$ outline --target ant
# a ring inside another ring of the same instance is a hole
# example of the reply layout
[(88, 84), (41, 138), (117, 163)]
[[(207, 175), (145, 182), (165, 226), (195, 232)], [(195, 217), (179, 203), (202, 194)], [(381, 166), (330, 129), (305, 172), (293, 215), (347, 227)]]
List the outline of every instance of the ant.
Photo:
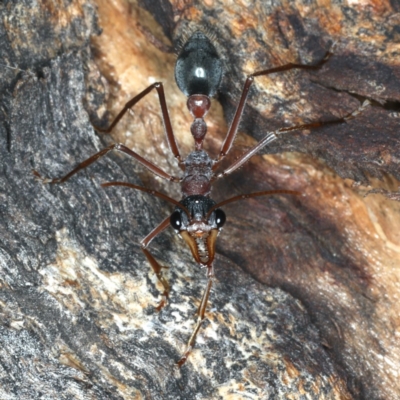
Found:
[(113, 150), (117, 150), (132, 157), (157, 176), (181, 184), (182, 198), (179, 202), (157, 191), (125, 182), (104, 182), (101, 187), (124, 186), (152, 194), (176, 206), (173, 213), (165, 219), (141, 241), (141, 248), (163, 288), (162, 299), (156, 310), (161, 310), (165, 305), (169, 295), (170, 287), (162, 272), (165, 267), (159, 264), (148, 250), (151, 241), (170, 226), (182, 237), (189, 247), (196, 262), (202, 267), (207, 269), (207, 284), (197, 311), (197, 320), (185, 351), (177, 364), (179, 368), (185, 363), (195, 344), (196, 337), (205, 318), (205, 313), (214, 276), (213, 259), (214, 261), (216, 240), (226, 220), (225, 214), (221, 207), (233, 202), (254, 197), (279, 194), (300, 195), (299, 192), (288, 190), (271, 190), (236, 196), (218, 203), (210, 198), (211, 188), (213, 182), (235, 171), (266, 145), (277, 139), (280, 134), (295, 130), (315, 128), (323, 125), (341, 123), (353, 118), (367, 106), (367, 101), (357, 110), (344, 117), (331, 121), (310, 123), (279, 129), (269, 133), (257, 144), (246, 152), (228, 167), (219, 173), (215, 171), (232, 147), (246, 102), (247, 96), (255, 77), (293, 69), (318, 70), (327, 61), (331, 54), (327, 52), (324, 58), (315, 65), (307, 65), (291, 63), (257, 72), (247, 77), (237, 109), (218, 156), (214, 161), (202, 147), (207, 131), (207, 125), (204, 119), (211, 106), (211, 98), (217, 94), (222, 78), (223, 69), (222, 62), (214, 46), (205, 34), (197, 30), (184, 45), (175, 65), (175, 79), (180, 90), (188, 97), (187, 107), (194, 119), (190, 129), (195, 142), (195, 150), (182, 160), (173, 132), (164, 94), (163, 84), (159, 82), (154, 83), (130, 100), (126, 104), (107, 129), (94, 128), (101, 132), (109, 133), (129, 109), (155, 88), (157, 92), (162, 114), (167, 141), (170, 149), (184, 172), (182, 177), (176, 177), (171, 175), (120, 143), (110, 145), (81, 163), (62, 178), (44, 179), (34, 170), (34, 174), (45, 183), (63, 183), (79, 171), (87, 167)]

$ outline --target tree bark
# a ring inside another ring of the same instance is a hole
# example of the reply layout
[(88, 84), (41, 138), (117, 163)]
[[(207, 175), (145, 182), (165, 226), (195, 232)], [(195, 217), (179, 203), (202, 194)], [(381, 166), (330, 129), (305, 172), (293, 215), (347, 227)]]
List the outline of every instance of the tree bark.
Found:
[[(0, 399), (139, 399), (249, 399), (397, 399), (400, 395), (399, 301), (400, 219), (399, 203), (368, 191), (396, 193), (399, 179), (400, 9), (396, 1), (333, 4), (323, 8), (316, 2), (239, 2), (145, 1), (50, 1), (34, 3), (25, 0), (0, 4), (0, 102), (2, 114), (0, 121), (0, 272), (1, 317), (0, 334)], [(194, 149), (189, 129), (192, 120), (174, 80), (174, 49), (198, 28), (212, 38), (225, 65), (223, 84), (207, 118), (209, 130), (205, 146), (216, 157), (238, 101), (247, 74), (292, 62), (314, 64), (331, 48), (333, 55), (318, 72), (292, 71), (258, 78), (252, 87), (236, 146), (227, 164), (271, 130), (308, 122), (330, 120), (351, 113), (367, 98), (374, 104), (361, 115), (345, 124), (289, 133), (263, 150), (237, 172), (216, 183), (212, 196), (216, 202), (239, 194), (271, 189), (299, 190), (304, 195), (253, 199), (226, 206), (227, 222), (218, 240), (215, 279), (208, 309), (195, 349), (181, 370), (175, 367), (194, 326), (194, 315), (206, 283), (205, 271), (199, 268), (184, 245), (170, 229), (151, 244), (151, 252), (169, 269), (164, 272), (172, 286), (169, 302), (159, 313), (154, 309), (161, 298), (161, 287), (140, 249), (140, 240), (173, 211), (173, 207), (150, 195), (125, 188), (101, 188), (105, 181), (125, 181), (159, 190), (179, 200), (179, 186), (155, 178), (127, 156), (110, 154), (61, 185), (44, 184), (35, 178), (32, 169), (47, 177), (59, 177), (113, 141), (122, 142), (176, 176), (180, 171), (166, 145), (156, 93), (147, 96), (113, 129), (112, 136), (96, 134), (91, 124), (106, 126), (128, 100), (155, 81), (163, 81), (173, 126), (182, 155)]]

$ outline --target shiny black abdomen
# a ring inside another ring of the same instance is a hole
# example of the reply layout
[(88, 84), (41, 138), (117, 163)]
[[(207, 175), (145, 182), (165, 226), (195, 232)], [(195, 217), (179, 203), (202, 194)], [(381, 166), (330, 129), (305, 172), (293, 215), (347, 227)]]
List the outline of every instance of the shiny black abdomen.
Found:
[(209, 39), (201, 32), (199, 31), (194, 33), (186, 43), (181, 52), (177, 60), (175, 68), (175, 78), (178, 86), (183, 93), (187, 96), (198, 94), (202, 94), (211, 97), (215, 95), (221, 82), (222, 74), (222, 63), (215, 48)]

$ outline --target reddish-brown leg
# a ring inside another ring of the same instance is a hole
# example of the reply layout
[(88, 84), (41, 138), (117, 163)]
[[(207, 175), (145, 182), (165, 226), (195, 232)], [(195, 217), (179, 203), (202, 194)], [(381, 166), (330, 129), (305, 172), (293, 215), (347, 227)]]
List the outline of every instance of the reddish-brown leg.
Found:
[(163, 286), (164, 290), (162, 294), (162, 299), (159, 304), (156, 308), (158, 312), (164, 307), (167, 301), (169, 294), (170, 287), (167, 280), (165, 278), (162, 273), (162, 269), (168, 268), (159, 264), (152, 255), (147, 249), (148, 246), (153, 239), (159, 234), (169, 227), (170, 223), (170, 217), (168, 217), (163, 221), (141, 241), (142, 250), (151, 266), (158, 279)]
[[(165, 305), (169, 294), (170, 287), (167, 281), (162, 274), (162, 269), (168, 267), (161, 266), (147, 249), (151, 241), (159, 234), (169, 227), (170, 223), (170, 217), (168, 217), (147, 235), (141, 242), (142, 251), (143, 251), (152, 268), (158, 279), (164, 287), (163, 295), (163, 299), (157, 307), (158, 312)], [(117, 181), (113, 182), (107, 182), (100, 185), (103, 187), (120, 186), (127, 187), (144, 192), (149, 193), (181, 208), (190, 216), (189, 210), (177, 201), (164, 194), (154, 190), (126, 182), (120, 182)]]
[(220, 178), (226, 175), (231, 173), (240, 167), (246, 162), (262, 148), (278, 138), (280, 134), (291, 131), (303, 129), (310, 129), (319, 127), (327, 125), (336, 124), (345, 122), (354, 118), (366, 109), (370, 104), (370, 103), (367, 99), (358, 109), (341, 118), (335, 120), (322, 122), (320, 121), (312, 123), (299, 125), (291, 127), (284, 128), (274, 131), (268, 133), (262, 140), (249, 150), (240, 157), (229, 167), (219, 174), (215, 175), (215, 178)]
[[(68, 180), (72, 176), (81, 170), (84, 169), (93, 163), (113, 150), (117, 150), (126, 154), (134, 158), (138, 161), (144, 166), (156, 175), (168, 180), (175, 182), (179, 182), (182, 180), (180, 178), (174, 177), (164, 171), (155, 165), (122, 144), (118, 143), (109, 146), (100, 151), (81, 163), (71, 171), (63, 177), (50, 180), (46, 178), (43, 179), (45, 183), (49, 183), (53, 184), (58, 183), (62, 183)], [(37, 171), (34, 171), (34, 173), (37, 177), (42, 178)]]
[(178, 207), (179, 207), (186, 212), (189, 217), (190, 213), (188, 209), (179, 202), (166, 195), (155, 190), (140, 186), (131, 183), (125, 182), (115, 181), (111, 181), (113, 182), (106, 182), (101, 184), (102, 187), (121, 186), (127, 187), (144, 192), (148, 193), (156, 197), (158, 197)]
[(197, 311), (197, 321), (193, 330), (185, 351), (180, 359), (177, 363), (177, 366), (180, 368), (185, 363), (195, 344), (195, 340), (198, 333), (200, 329), (201, 325), (205, 318), (205, 313), (209, 297), (214, 276), (214, 270), (212, 264), (207, 267), (207, 276), (208, 278), (207, 285), (203, 294), (202, 299)]
[(108, 128), (104, 129), (95, 126), (95, 130), (106, 133), (110, 133), (115, 126), (120, 120), (126, 112), (150, 92), (155, 88), (157, 91), (160, 105), (162, 113), (164, 126), (169, 147), (172, 152), (177, 159), (181, 161), (180, 155), (175, 138), (167, 109), (164, 91), (162, 83), (156, 82), (144, 90), (126, 103), (124, 107), (115, 118)]
[[(125, 113), (152, 90), (155, 88), (157, 91), (162, 112), (164, 126), (169, 147), (176, 158), (177, 158), (181, 166), (181, 159), (180, 155), (173, 132), (166, 104), (164, 91), (162, 83), (156, 82), (150, 86), (126, 103), (124, 107), (113, 121), (108, 128), (104, 129), (95, 126), (95, 130), (102, 132), (109, 133), (121, 119)], [(63, 177), (50, 180), (46, 179), (42, 179), (47, 183), (63, 183), (76, 173), (81, 170), (87, 167), (100, 158), (104, 156), (109, 152), (113, 150), (118, 150), (134, 158), (153, 173), (165, 179), (172, 181), (179, 182), (181, 179), (172, 176), (161, 169), (122, 144), (118, 143), (109, 146), (89, 158), (81, 163), (73, 170)], [(36, 170), (33, 174), (40, 178), (42, 177), (40, 175)]]
[(237, 133), (238, 128), (243, 112), (246, 102), (249, 90), (254, 80), (254, 77), (268, 75), (268, 74), (286, 71), (294, 69), (316, 70), (322, 67), (323, 64), (328, 60), (332, 53), (327, 52), (325, 56), (321, 61), (314, 65), (309, 65), (290, 63), (286, 64), (282, 66), (268, 69), (254, 73), (248, 76), (245, 83), (240, 100), (233, 119), (230, 127), (228, 131), (223, 144), (219, 155), (216, 161), (219, 162), (227, 155), (231, 148)]

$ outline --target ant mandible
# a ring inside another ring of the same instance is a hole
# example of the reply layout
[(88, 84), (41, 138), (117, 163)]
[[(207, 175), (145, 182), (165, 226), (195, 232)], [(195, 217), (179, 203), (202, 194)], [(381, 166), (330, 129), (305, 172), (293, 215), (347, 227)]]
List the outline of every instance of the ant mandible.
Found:
[[(163, 288), (162, 300), (156, 309), (160, 310), (166, 303), (171, 288), (162, 273), (163, 268), (148, 250), (149, 243), (170, 225), (187, 243), (196, 262), (207, 269), (207, 284), (197, 311), (197, 320), (186, 349), (177, 364), (179, 368), (185, 363), (195, 343), (196, 336), (205, 317), (205, 313), (214, 275), (213, 259), (214, 261), (216, 239), (224, 224), (226, 218), (222, 206), (239, 200), (266, 195), (280, 194), (299, 195), (299, 192), (288, 190), (271, 190), (236, 196), (218, 203), (210, 198), (211, 186), (214, 181), (235, 171), (266, 145), (277, 139), (280, 134), (294, 130), (315, 128), (323, 125), (341, 123), (355, 117), (368, 105), (367, 101), (357, 110), (344, 117), (331, 121), (310, 123), (279, 129), (269, 133), (258, 143), (221, 172), (215, 172), (220, 163), (229, 152), (235, 139), (249, 90), (255, 77), (294, 69), (317, 70), (325, 63), (331, 54), (327, 52), (325, 57), (315, 65), (307, 65), (291, 63), (257, 72), (247, 77), (234, 117), (217, 158), (214, 160), (201, 148), (208, 129), (204, 118), (209, 110), (211, 103), (210, 98), (216, 95), (220, 85), (223, 69), (221, 60), (214, 46), (204, 33), (197, 31), (188, 40), (183, 47), (175, 65), (175, 79), (180, 90), (188, 97), (187, 106), (194, 119), (190, 129), (195, 142), (195, 150), (182, 160), (174, 135), (166, 105), (163, 84), (159, 82), (154, 83), (128, 102), (107, 129), (95, 128), (101, 132), (109, 133), (129, 109), (155, 88), (157, 92), (161, 108), (166, 136), (169, 147), (184, 172), (182, 177), (174, 177), (122, 144), (112, 144), (84, 161), (63, 177), (50, 180), (42, 179), (46, 183), (62, 183), (78, 172), (113, 150), (117, 150), (132, 157), (153, 173), (164, 179), (181, 184), (182, 198), (179, 202), (157, 191), (125, 182), (104, 182), (101, 187), (124, 186), (149, 193), (175, 205), (175, 210), (141, 241), (141, 248)], [(34, 171), (35, 176), (41, 178), (38, 173)]]

